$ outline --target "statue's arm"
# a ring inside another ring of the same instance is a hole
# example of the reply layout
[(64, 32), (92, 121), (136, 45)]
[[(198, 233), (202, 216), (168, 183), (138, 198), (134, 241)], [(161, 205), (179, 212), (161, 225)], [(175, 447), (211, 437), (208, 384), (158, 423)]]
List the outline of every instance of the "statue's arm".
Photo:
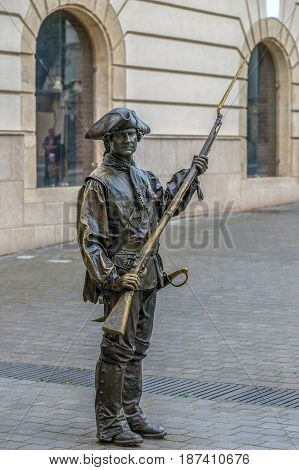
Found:
[[(160, 181), (152, 172), (148, 172), (150, 178), (151, 184), (155, 192), (158, 197), (156, 203), (159, 209), (159, 216), (161, 217), (163, 213), (168, 207), (178, 190), (178, 189), (187, 175), (190, 169), (183, 169), (173, 175), (170, 181), (167, 183), (164, 189)], [(198, 178), (196, 178), (193, 182), (189, 189), (186, 193), (182, 202), (176, 211), (175, 216), (184, 211), (190, 202), (195, 192), (198, 196), (198, 200), (203, 200), (204, 198), (200, 185)]]
[(94, 283), (100, 288), (104, 287), (114, 279), (118, 277), (114, 265), (107, 252), (107, 247), (109, 243), (109, 228), (107, 210), (107, 205), (104, 188), (100, 182), (90, 179), (84, 186), (79, 194), (78, 203), (78, 216), (77, 221), (78, 241), (84, 263), (89, 274)]
[[(173, 175), (170, 181), (166, 184), (166, 188), (164, 192), (164, 198), (165, 210), (167, 208), (177, 192), (180, 186), (186, 177), (190, 169), (183, 169)], [(190, 202), (194, 194), (196, 193), (199, 201), (203, 200), (204, 198), (198, 178), (195, 179), (188, 190), (184, 196), (183, 200), (176, 211), (175, 216), (179, 215), (180, 213), (184, 211)]]
[[(165, 208), (167, 208), (170, 203), (177, 192), (180, 186), (186, 177), (190, 169), (183, 169), (173, 175), (172, 179), (167, 184), (165, 195), (166, 202), (165, 203)], [(185, 194), (182, 202), (174, 215), (178, 215), (180, 213), (185, 210), (192, 198), (195, 192), (197, 192), (198, 200), (203, 200), (204, 198), (200, 185), (199, 181), (197, 176), (193, 182), (188, 190)], [(206, 172), (208, 168), (208, 157), (206, 156), (195, 155), (193, 158), (193, 163), (196, 167), (198, 172), (198, 176)]]

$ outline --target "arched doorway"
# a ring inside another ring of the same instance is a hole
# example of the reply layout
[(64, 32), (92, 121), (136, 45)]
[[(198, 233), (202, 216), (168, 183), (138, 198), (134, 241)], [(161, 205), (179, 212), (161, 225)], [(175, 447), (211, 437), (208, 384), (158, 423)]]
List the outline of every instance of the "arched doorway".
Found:
[(277, 86), (275, 65), (271, 54), (268, 48), (262, 42), (254, 48), (249, 64), (248, 77), (248, 102), (247, 125), (247, 174), (249, 177), (260, 176), (277, 176), (277, 139), (276, 135), (277, 123)]
[(93, 160), (93, 148), (92, 143), (84, 140), (85, 131), (93, 121), (93, 60), (92, 47), (87, 32), (75, 16), (65, 11), (57, 11), (46, 18), (41, 27), (37, 38), (36, 59), (36, 121), (37, 143), (37, 186), (73, 186), (80, 185), (85, 177), (91, 172)]

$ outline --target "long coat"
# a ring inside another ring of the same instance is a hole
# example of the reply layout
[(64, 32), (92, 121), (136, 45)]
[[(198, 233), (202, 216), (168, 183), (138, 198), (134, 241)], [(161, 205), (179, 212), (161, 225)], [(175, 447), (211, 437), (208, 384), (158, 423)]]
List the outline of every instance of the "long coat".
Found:
[[(78, 195), (77, 225), (79, 246), (86, 268), (86, 274), (83, 295), (84, 301), (108, 303), (110, 288), (113, 280), (129, 271), (135, 256), (148, 239), (174, 196), (178, 188), (189, 170), (182, 170), (173, 175), (169, 183), (163, 188), (158, 178), (151, 172), (138, 169), (138, 173), (141, 177), (140, 181), (148, 181), (156, 197), (148, 200), (147, 208), (141, 207), (136, 198), (136, 192), (130, 174), (129, 166), (119, 164), (115, 157), (108, 155), (102, 164), (87, 177)], [(139, 289), (151, 289), (157, 286), (162, 286), (163, 280), (163, 268), (162, 261), (158, 253), (158, 243), (155, 250), (147, 265), (147, 274), (141, 281)], [(175, 216), (185, 209), (196, 190), (200, 199), (204, 199), (198, 181), (195, 180), (187, 193)]]

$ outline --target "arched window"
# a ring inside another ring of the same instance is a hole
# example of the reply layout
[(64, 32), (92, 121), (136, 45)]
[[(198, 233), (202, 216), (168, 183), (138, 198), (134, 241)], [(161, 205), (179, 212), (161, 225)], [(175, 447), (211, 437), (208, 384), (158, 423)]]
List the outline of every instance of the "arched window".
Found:
[(88, 175), (92, 169), (93, 155), (93, 148), (92, 143), (84, 140), (84, 135), (93, 118), (93, 60), (91, 44), (86, 32), (79, 21), (72, 15), (63, 11), (53, 13), (43, 23), (38, 34), (36, 56), (36, 113), (37, 143), (37, 186), (59, 186), (80, 185), (84, 177)]
[(275, 176), (277, 173), (277, 147), (276, 136), (277, 120), (276, 109), (277, 105), (276, 88), (276, 75), (274, 62), (271, 54), (264, 44), (261, 43), (255, 47), (251, 56), (248, 73), (248, 102), (247, 135), (247, 153), (248, 159), (247, 172), (248, 176)]

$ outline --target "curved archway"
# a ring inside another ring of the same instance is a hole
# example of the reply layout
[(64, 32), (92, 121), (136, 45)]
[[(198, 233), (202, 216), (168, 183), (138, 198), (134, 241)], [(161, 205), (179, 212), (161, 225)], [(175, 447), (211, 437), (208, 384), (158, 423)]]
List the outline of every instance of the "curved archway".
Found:
[(75, 16), (65, 11), (57, 11), (47, 17), (41, 26), (37, 39), (36, 56), (36, 124), (37, 146), (37, 186), (75, 186), (80, 184), (82, 180), (91, 171), (93, 162), (93, 146), (84, 137), (86, 130), (93, 121), (93, 58), (91, 44), (85, 29)]
[(277, 138), (276, 134), (277, 128), (277, 88), (275, 65), (270, 51), (262, 42), (255, 47), (252, 53), (249, 64), (248, 73), (248, 96), (247, 119), (247, 176), (276, 176), (277, 167)]
[[(256, 46), (263, 44), (268, 50), (274, 63), (276, 83), (276, 168), (275, 176), (292, 176), (293, 168), (291, 150), (292, 149), (291, 130), (292, 117), (291, 114), (291, 92), (294, 69), (298, 56), (296, 43), (290, 31), (277, 18), (264, 18), (255, 23), (247, 34), (249, 37), (256, 38), (257, 42), (253, 45), (251, 51), (248, 50), (248, 43), (244, 41), (241, 51), (243, 56), (253, 52)], [(240, 128), (244, 138), (245, 150), (247, 142), (247, 109), (240, 115)], [(242, 162), (242, 174), (243, 178), (247, 178), (247, 164), (248, 156), (246, 150)], [(244, 87), (242, 94), (243, 102), (248, 104), (248, 87)]]
[[(89, 37), (93, 58), (93, 65), (92, 76), (94, 97), (93, 104), (93, 120), (106, 113), (112, 106), (112, 96), (126, 96), (126, 76), (125, 69), (121, 67), (112, 71), (112, 63), (125, 64), (126, 54), (122, 28), (115, 11), (108, 1), (104, 0), (96, 4), (84, 2), (79, 0), (73, 3), (68, 0), (61, 0), (56, 2), (52, 2), (45, 8), (40, 5), (34, 7), (30, 4), (25, 18), (22, 36), (21, 50), (25, 52), (22, 56), (21, 78), (26, 93), (22, 98), (21, 116), (22, 128), (26, 130), (24, 149), (25, 160), (24, 165), (24, 181), (25, 197), (26, 191), (37, 188), (36, 159), (37, 151), (35, 109), (36, 102), (35, 91), (35, 76), (33, 72), (35, 68), (36, 39), (43, 22), (53, 13), (63, 11), (72, 15), (79, 21)], [(101, 142), (93, 141), (94, 164), (101, 160), (103, 151)], [(73, 191), (70, 187), (68, 191), (64, 190), (65, 197), (72, 197)], [(45, 193), (39, 192), (39, 197), (44, 201)], [(32, 198), (33, 193), (28, 192), (28, 197)], [(52, 198), (56, 199), (53, 193)]]

